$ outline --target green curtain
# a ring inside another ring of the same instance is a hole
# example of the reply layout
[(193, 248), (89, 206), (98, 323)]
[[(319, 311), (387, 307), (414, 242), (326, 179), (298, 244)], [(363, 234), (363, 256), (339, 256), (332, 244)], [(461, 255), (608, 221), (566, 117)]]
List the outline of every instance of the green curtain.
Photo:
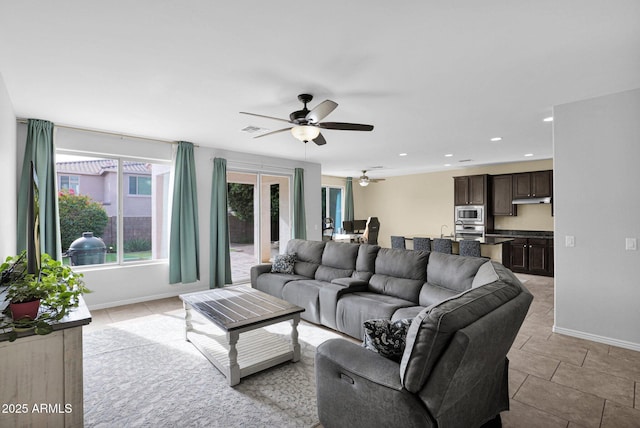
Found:
[(175, 168), (170, 232), (169, 269), (170, 284), (195, 282), (199, 280), (199, 247), (198, 210), (196, 173), (194, 157), (194, 147), (192, 143), (182, 141), (178, 143), (175, 161)]
[(293, 221), (293, 238), (298, 239), (306, 239), (306, 222), (305, 209), (304, 186), (304, 168), (295, 168), (294, 175), (294, 190), (293, 213), (294, 218)]
[(352, 177), (346, 177), (345, 199), (344, 220), (347, 221), (354, 221), (354, 209)]
[(53, 139), (54, 123), (45, 120), (29, 119), (27, 124), (28, 128), (24, 157), (18, 195), (17, 248), (18, 252), (26, 249), (28, 197), (30, 190), (30, 175), (31, 171), (30, 164), (33, 161), (38, 181), (40, 232), (40, 244), (41, 252), (49, 254), (55, 260), (61, 260), (61, 248), (57, 193), (55, 154), (55, 149)]
[(228, 205), (227, 194), (226, 165), (226, 159), (220, 158), (215, 158), (214, 163), (211, 198), (211, 222), (210, 257), (210, 288), (218, 288), (223, 286), (232, 282), (230, 259), (230, 254), (229, 231), (227, 209)]

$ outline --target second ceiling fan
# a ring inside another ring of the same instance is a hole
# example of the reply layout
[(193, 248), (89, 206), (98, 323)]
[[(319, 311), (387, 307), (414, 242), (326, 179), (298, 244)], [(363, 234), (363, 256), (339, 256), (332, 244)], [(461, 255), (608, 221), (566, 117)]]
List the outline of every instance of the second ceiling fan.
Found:
[(289, 120), (270, 116), (246, 112), (239, 113), (276, 120), (292, 124), (293, 126), (270, 132), (254, 137), (258, 138), (290, 130), (294, 137), (303, 142), (313, 141), (317, 145), (323, 145), (327, 142), (319, 130), (323, 129), (361, 131), (372, 131), (374, 127), (370, 125), (340, 122), (320, 122), (327, 116), (339, 105), (333, 101), (329, 100), (323, 101), (311, 110), (307, 109), (307, 105), (314, 97), (309, 94), (301, 94), (297, 97), (304, 105), (303, 109), (290, 113)]

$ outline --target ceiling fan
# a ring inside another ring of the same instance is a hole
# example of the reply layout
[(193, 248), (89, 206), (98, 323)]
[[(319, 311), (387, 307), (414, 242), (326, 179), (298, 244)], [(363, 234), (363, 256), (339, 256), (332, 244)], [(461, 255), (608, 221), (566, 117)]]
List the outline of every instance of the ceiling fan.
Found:
[(380, 181), (384, 181), (386, 179), (370, 179), (366, 174), (367, 170), (362, 170), (362, 176), (359, 177), (358, 182), (360, 186), (365, 187), (369, 185), (369, 183), (375, 183)]
[(305, 143), (312, 141), (317, 145), (325, 145), (326, 141), (320, 131), (322, 129), (364, 131), (372, 131), (374, 127), (370, 125), (339, 122), (320, 122), (326, 117), (339, 105), (333, 101), (329, 100), (323, 101), (311, 110), (307, 109), (307, 105), (314, 97), (309, 94), (300, 94), (297, 99), (304, 104), (303, 109), (292, 112), (289, 116), (289, 120), (268, 116), (246, 112), (239, 112), (244, 114), (276, 120), (292, 124), (293, 126), (270, 132), (254, 137), (259, 138), (278, 133), (290, 130), (293, 136), (299, 140)]

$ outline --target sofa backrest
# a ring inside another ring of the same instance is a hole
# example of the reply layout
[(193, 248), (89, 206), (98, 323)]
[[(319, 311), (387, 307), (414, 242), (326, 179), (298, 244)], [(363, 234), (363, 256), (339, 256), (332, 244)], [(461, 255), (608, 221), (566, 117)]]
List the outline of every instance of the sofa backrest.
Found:
[(496, 280), (470, 289), (438, 304), (426, 308), (417, 315), (407, 332), (406, 345), (400, 368), (400, 375), (403, 386), (408, 390), (415, 393), (421, 389), (431, 374), (432, 370), (448, 347), (453, 337), (458, 331), (476, 323), (482, 323), (485, 316), (501, 307), (521, 294), (525, 295), (526, 306), (523, 314), (517, 314), (520, 321), (517, 325), (504, 326), (497, 331), (491, 331), (486, 334), (493, 335), (493, 340), (486, 340), (488, 347), (493, 342), (499, 341), (505, 350), (505, 356), (517, 332), (532, 299), (531, 295), (511, 272), (498, 263), (490, 262), (486, 269), (492, 268)]
[(376, 259), (378, 253), (380, 249), (379, 245), (367, 244), (360, 244), (356, 261), (356, 269), (352, 276), (353, 278), (364, 281), (369, 281), (374, 272)]
[(426, 279), (426, 268), (430, 253), (425, 251), (419, 251), (396, 249), (381, 248), (378, 252), (375, 262), (375, 272), (369, 281), (369, 289), (374, 292), (392, 296), (418, 303), (418, 299), (420, 290)]
[(462, 292), (471, 288), (473, 280), (481, 265), (487, 262), (487, 259), (475, 257), (466, 257), (457, 255), (434, 252), (432, 252), (428, 263), (426, 275), (426, 281), (430, 284), (457, 292)]
[(325, 245), (325, 242), (319, 241), (312, 241), (297, 239), (291, 239), (287, 245), (287, 254), (296, 253), (296, 261), (294, 267), (294, 273), (296, 274), (305, 276), (310, 278), (314, 278), (317, 269), (322, 261), (322, 256)]
[(359, 244), (342, 243), (329, 241), (325, 246), (322, 255), (321, 264), (317, 269), (315, 273), (315, 279), (329, 282), (337, 278), (346, 278), (351, 277), (356, 267), (356, 260), (359, 250)]

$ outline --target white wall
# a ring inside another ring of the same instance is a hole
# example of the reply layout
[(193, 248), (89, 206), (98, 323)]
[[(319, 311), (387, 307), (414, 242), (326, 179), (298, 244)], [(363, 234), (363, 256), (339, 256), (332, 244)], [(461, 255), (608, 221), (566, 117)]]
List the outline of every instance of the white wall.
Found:
[[(232, 165), (241, 165), (246, 169), (273, 171), (289, 171), (293, 175), (294, 168), (301, 167), (305, 169), (305, 203), (308, 239), (321, 240), (321, 202), (320, 165), (277, 158), (271, 158), (201, 146), (195, 148), (195, 157), (197, 176), (200, 242), (200, 281), (189, 284), (169, 284), (168, 262), (160, 262), (122, 267), (116, 266), (77, 267), (76, 270), (83, 273), (86, 284), (93, 292), (84, 297), (90, 309), (98, 309), (156, 299), (209, 288), (209, 219), (214, 156), (226, 158), (228, 170)], [(88, 151), (96, 153), (138, 157), (159, 160), (172, 159), (172, 145), (138, 139), (58, 128), (55, 134), (54, 140), (58, 148), (68, 150)], [(22, 151), (26, 136), (25, 125), (19, 124), (17, 133), (18, 143), (18, 152)], [(105, 150), (105, 140), (110, 149)], [(15, 131), (15, 116), (12, 124)], [(10, 229), (15, 230), (15, 223)]]
[(7, 256), (15, 255), (16, 251), (16, 238), (17, 220), (16, 216), (17, 208), (17, 179), (16, 156), (16, 117), (2, 76), (0, 73), (0, 151), (2, 154), (0, 172), (0, 182), (5, 190), (3, 193), (2, 208), (0, 211), (0, 231), (2, 231), (2, 239), (0, 239), (0, 260), (4, 261)]
[[(640, 223), (635, 217), (640, 209), (640, 89), (620, 93), (554, 107), (554, 151), (555, 173), (554, 177), (555, 215), (555, 322), (554, 331), (640, 351), (640, 251), (625, 251), (625, 237), (640, 238)], [(575, 236), (575, 247), (565, 247), (565, 236)]]

